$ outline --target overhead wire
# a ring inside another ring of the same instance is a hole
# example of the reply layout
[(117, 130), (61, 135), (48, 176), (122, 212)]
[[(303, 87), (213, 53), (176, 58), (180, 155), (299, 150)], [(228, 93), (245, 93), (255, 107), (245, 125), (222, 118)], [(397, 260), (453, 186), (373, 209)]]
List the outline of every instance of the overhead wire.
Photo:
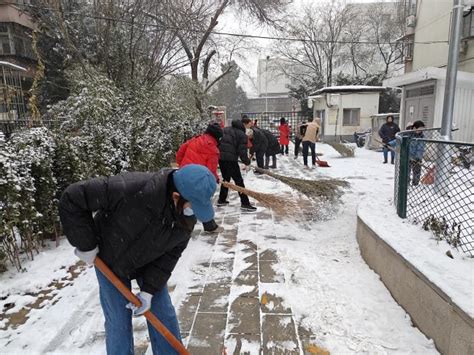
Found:
[[(294, 37), (272, 36), (257, 35), (217, 31), (213, 30), (209, 32), (214, 35), (221, 36), (255, 39), (272, 40), (288, 42), (315, 43), (346, 44), (363, 44), (386, 45), (394, 45), (398, 43), (398, 41), (386, 41), (364, 40), (351, 41), (347, 40), (334, 40), (310, 39)], [(133, 26), (147, 26), (164, 30), (175, 31), (183, 31), (197, 33), (206, 33), (208, 30), (194, 28), (188, 29), (148, 22), (140, 22), (132, 21), (115, 17), (86, 14), (75, 11), (62, 11), (63, 14), (72, 16), (76, 15), (86, 18), (123, 23)], [(25, 7), (34, 8), (56, 12), (61, 12), (59, 9), (38, 6), (30, 4), (13, 4), (18, 7)], [(416, 44), (433, 44), (448, 43), (447, 39), (437, 41), (421, 41), (409, 42)]]

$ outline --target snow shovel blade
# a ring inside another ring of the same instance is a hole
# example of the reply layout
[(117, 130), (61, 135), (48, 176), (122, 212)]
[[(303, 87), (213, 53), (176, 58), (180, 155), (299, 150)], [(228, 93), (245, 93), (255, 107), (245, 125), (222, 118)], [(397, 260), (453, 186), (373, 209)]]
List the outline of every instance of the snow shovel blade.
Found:
[(323, 167), (330, 167), (327, 161), (319, 160), (321, 159), (317, 158), (316, 162), (318, 166)]
[(431, 166), (433, 167), (430, 167), (423, 177), (421, 178), (420, 182), (425, 185), (430, 185), (434, 183), (435, 179), (435, 166)]

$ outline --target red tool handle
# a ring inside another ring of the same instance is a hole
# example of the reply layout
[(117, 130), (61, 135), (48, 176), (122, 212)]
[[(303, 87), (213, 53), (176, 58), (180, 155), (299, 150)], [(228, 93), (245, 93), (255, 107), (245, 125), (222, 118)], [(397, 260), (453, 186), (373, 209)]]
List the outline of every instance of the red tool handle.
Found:
[[(141, 306), (141, 302), (121, 281), (100, 258), (96, 257), (94, 264), (103, 274), (120, 292), (127, 300), (131, 302), (137, 306)], [(145, 318), (154, 326), (157, 331), (161, 333), (175, 350), (181, 355), (190, 355), (190, 353), (179, 340), (177, 340), (174, 336), (161, 322), (150, 310), (144, 313)]]

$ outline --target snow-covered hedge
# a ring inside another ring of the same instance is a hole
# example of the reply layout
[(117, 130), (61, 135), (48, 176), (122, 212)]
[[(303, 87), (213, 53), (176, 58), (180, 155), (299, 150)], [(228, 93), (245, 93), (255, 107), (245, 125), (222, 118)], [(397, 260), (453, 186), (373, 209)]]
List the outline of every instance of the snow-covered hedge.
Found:
[(117, 174), (123, 171), (153, 171), (170, 164), (179, 145), (185, 140), (202, 131), (207, 122), (199, 117), (192, 102), (183, 93), (183, 86), (190, 90), (190, 85), (182, 78), (170, 80), (162, 85), (159, 90), (149, 91), (138, 89), (123, 92), (104, 76), (99, 73), (89, 76), (78, 69), (69, 73), (72, 89), (69, 97), (50, 108), (47, 114), (49, 119), (56, 119), (63, 122), (58, 130), (50, 131), (45, 128), (38, 128), (14, 133), (8, 142), (0, 135), (0, 271), (5, 270), (7, 259), (20, 270), (23, 254), (32, 259), (45, 238), (57, 238), (59, 225), (57, 202), (64, 189), (73, 182), (92, 177)]

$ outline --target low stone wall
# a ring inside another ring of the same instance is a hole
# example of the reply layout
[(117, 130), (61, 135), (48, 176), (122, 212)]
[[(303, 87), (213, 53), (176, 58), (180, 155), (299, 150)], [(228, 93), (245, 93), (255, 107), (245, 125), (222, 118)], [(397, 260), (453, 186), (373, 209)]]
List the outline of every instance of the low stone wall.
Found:
[(437, 348), (442, 354), (457, 355), (474, 355), (474, 320), (460, 308), (438, 287), (382, 239), (358, 216), (357, 227), (357, 238), (361, 254), (366, 263), (378, 274), (394, 298), (406, 311), (410, 315), (413, 322), (426, 336), (434, 340)]

